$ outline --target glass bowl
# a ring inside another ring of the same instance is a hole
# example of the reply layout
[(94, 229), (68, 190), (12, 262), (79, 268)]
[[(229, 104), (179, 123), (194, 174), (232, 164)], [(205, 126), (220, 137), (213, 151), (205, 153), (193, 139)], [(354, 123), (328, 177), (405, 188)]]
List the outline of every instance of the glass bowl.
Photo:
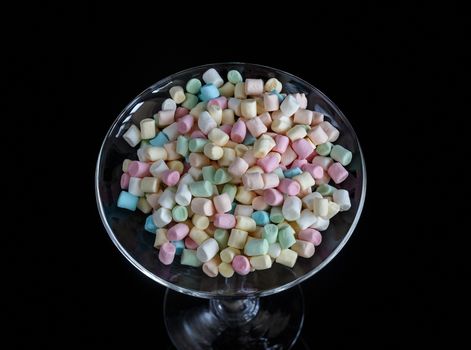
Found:
[[(350, 123), (337, 106), (319, 90), (307, 82), (293, 75), (277, 69), (255, 64), (241, 63), (216, 63), (192, 68), (176, 73), (161, 80), (149, 87), (127, 105), (113, 123), (106, 135), (98, 157), (95, 180), (97, 205), (103, 223), (111, 239), (122, 254), (140, 271), (150, 278), (172, 290), (196, 297), (221, 300), (244, 298), (248, 300), (281, 292), (296, 285), (315, 274), (330, 262), (344, 246), (352, 234), (360, 217), (365, 198), (366, 186), (365, 164), (358, 139)], [(137, 159), (136, 149), (129, 146), (121, 136), (132, 124), (139, 125), (140, 120), (151, 117), (158, 111), (163, 100), (169, 97), (169, 89), (175, 85), (185, 85), (190, 78), (200, 78), (208, 68), (215, 68), (225, 80), (228, 70), (237, 69), (243, 77), (268, 79), (275, 77), (283, 83), (283, 92), (292, 93), (305, 93), (308, 101), (307, 108), (323, 113), (326, 120), (340, 130), (340, 136), (336, 143), (342, 145), (353, 152), (353, 158), (347, 169), (351, 175), (338, 186), (349, 191), (351, 200), (351, 210), (339, 213), (332, 219), (327, 230), (322, 233), (322, 242), (311, 259), (299, 258), (293, 268), (274, 263), (271, 269), (253, 272), (244, 277), (237, 274), (228, 279), (222, 277), (210, 278), (203, 273), (202, 269), (180, 265), (178, 256), (170, 266), (163, 265), (158, 258), (158, 251), (153, 246), (155, 235), (144, 230), (144, 222), (147, 215), (137, 210), (133, 212), (118, 208), (116, 204), (120, 189), (121, 166), (124, 159)]]

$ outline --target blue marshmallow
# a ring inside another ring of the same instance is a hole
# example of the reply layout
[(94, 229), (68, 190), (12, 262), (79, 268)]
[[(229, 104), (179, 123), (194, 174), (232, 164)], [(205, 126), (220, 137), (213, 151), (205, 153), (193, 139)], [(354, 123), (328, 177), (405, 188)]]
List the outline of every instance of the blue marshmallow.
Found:
[(298, 175), (302, 174), (302, 170), (298, 167), (293, 167), (295, 168), (288, 169), (282, 172), (286, 178), (291, 178)]
[(121, 192), (118, 198), (117, 205), (120, 208), (129, 209), (127, 210), (135, 211), (138, 203), (139, 197), (133, 195), (126, 191), (121, 191)]
[(151, 233), (156, 234), (156, 231), (158, 228), (155, 224), (153, 220), (152, 215), (151, 215), (146, 218), (146, 219), (144, 227), (146, 231), (150, 232)]
[(181, 255), (183, 251), (183, 249), (185, 249), (184, 241), (183, 240), (179, 240), (177, 241), (171, 241), (171, 243), (175, 246), (176, 250), (175, 254), (177, 255)]
[(203, 86), (202, 86), (200, 90), (200, 94), (198, 96), (201, 101), (206, 101), (219, 97), (220, 95), (218, 88), (212, 84), (207, 84)]
[(266, 211), (254, 211), (251, 216), (252, 218), (255, 222), (257, 226), (262, 226), (266, 225), (270, 222), (269, 215)]
[(248, 132), (247, 131), (245, 138), (243, 142), (244, 145), (253, 145), (255, 143), (256, 139), (255, 137)]
[(152, 146), (157, 147), (162, 147), (169, 142), (169, 141), (168, 137), (162, 132), (159, 132), (153, 139), (149, 140), (149, 142)]

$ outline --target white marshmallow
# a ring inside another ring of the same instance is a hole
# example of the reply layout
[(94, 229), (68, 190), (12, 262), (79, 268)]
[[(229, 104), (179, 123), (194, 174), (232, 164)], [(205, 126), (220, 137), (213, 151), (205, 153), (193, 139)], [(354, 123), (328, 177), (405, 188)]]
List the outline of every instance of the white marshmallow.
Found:
[(141, 189), (141, 178), (134, 177), (130, 177), (128, 189), (128, 192), (131, 194), (139, 197), (144, 196), (144, 192)]
[(160, 178), (160, 175), (165, 171), (169, 169), (165, 161), (161, 159), (156, 161), (150, 166), (149, 170), (151, 174), (155, 177)]
[(222, 86), (225, 83), (219, 74), (214, 68), (209, 68), (204, 74), (203, 72), (202, 78), (206, 84), (212, 84), (218, 88)]
[(175, 199), (176, 203), (182, 206), (186, 206), (190, 205), (192, 197), (191, 190), (190, 192), (188, 184), (182, 183), (184, 184), (179, 184), (177, 191), (175, 195)]
[(139, 129), (139, 128), (134, 125), (131, 125), (131, 126), (123, 135), (124, 140), (132, 147), (135, 147), (141, 140), (141, 133)]
[(158, 202), (163, 208), (172, 209), (175, 205), (176, 204), (175, 197), (175, 192), (171, 187), (167, 187), (161, 195), (158, 201)]
[(303, 230), (309, 227), (314, 224), (317, 220), (316, 216), (312, 211), (308, 209), (303, 209), (300, 216), (296, 221), (300, 229)]
[(158, 228), (162, 228), (169, 224), (172, 220), (171, 210), (167, 208), (160, 208), (152, 214), (152, 217), (155, 224)]
[(296, 113), (296, 112), (299, 108), (299, 104), (294, 96), (290, 95), (288, 95), (283, 101), (280, 106), (280, 108), (284, 115), (289, 116), (290, 116)]
[(174, 100), (170, 98), (168, 98), (162, 102), (161, 109), (164, 110), (176, 110), (177, 106)]
[(219, 246), (217, 242), (214, 238), (209, 238), (206, 240), (198, 246), (197, 250), (196, 255), (199, 260), (203, 262), (206, 262), (210, 260), (214, 257), (215, 257), (219, 250)]
[(163, 129), (162, 132), (168, 137), (169, 141), (175, 141), (180, 134), (178, 130), (178, 124), (175, 122), (171, 124)]
[(302, 202), (300, 198), (296, 196), (287, 196), (284, 201), (282, 208), (282, 213), (286, 220), (290, 221), (294, 221), (300, 218), (302, 205)]
[(351, 205), (349, 193), (347, 190), (342, 189), (338, 189), (334, 191), (333, 196), (333, 201), (339, 205), (340, 209), (340, 211), (346, 211), (350, 209)]
[(211, 130), (217, 127), (217, 123), (216, 122), (207, 111), (202, 111), (204, 112), (201, 112), (199, 117), (198, 120), (198, 126), (201, 131), (205, 134), (207, 135)]

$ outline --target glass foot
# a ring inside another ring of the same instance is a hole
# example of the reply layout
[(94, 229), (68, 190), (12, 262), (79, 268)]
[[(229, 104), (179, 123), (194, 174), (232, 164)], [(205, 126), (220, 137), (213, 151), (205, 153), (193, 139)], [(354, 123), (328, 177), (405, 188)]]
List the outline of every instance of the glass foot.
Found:
[(297, 286), (283, 292), (266, 297), (238, 299), (231, 298), (211, 299), (204, 299), (193, 297), (167, 289), (164, 301), (164, 318), (169, 336), (176, 348), (180, 350), (219, 349), (229, 350), (238, 349), (286, 350), (291, 348), (295, 343), (301, 331), (304, 317), (304, 301), (301, 288)]

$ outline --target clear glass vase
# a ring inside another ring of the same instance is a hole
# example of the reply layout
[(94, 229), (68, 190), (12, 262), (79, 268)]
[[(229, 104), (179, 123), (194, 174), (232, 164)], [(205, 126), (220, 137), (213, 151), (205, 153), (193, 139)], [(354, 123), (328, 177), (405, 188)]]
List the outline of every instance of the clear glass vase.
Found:
[[(121, 112), (108, 131), (99, 153), (95, 180), (98, 209), (107, 232), (118, 249), (137, 269), (150, 278), (168, 288), (164, 302), (164, 318), (170, 338), (178, 349), (289, 349), (295, 342), (300, 333), (304, 316), (303, 296), (299, 283), (314, 275), (334, 258), (346, 243), (353, 232), (359, 219), (365, 198), (366, 186), (365, 164), (357, 137), (350, 123), (336, 105), (314, 86), (295, 76), (277, 69), (259, 65), (243, 63), (219, 63), (191, 68), (162, 79), (141, 93)], [(158, 252), (153, 246), (155, 236), (144, 230), (144, 221), (147, 215), (137, 211), (133, 212), (117, 208), (116, 204), (120, 189), (121, 166), (124, 159), (137, 159), (136, 151), (123, 140), (122, 135), (132, 124), (139, 125), (140, 120), (150, 117), (159, 110), (162, 101), (169, 97), (169, 89), (175, 85), (185, 85), (190, 78), (199, 78), (210, 67), (216, 68), (224, 78), (229, 69), (237, 69), (244, 77), (268, 79), (274, 76), (283, 83), (283, 91), (306, 93), (309, 109), (322, 112), (327, 120), (340, 130), (340, 138), (336, 142), (353, 151), (353, 159), (347, 168), (351, 175), (339, 186), (349, 191), (352, 205), (350, 210), (338, 214), (332, 219), (328, 229), (322, 233), (322, 242), (313, 257), (308, 259), (298, 258), (296, 265), (292, 268), (275, 263), (271, 269), (251, 273), (246, 276), (235, 275), (227, 280), (221, 276), (211, 278), (205, 275), (201, 269), (180, 265), (178, 256), (170, 266), (162, 265), (158, 259)]]

